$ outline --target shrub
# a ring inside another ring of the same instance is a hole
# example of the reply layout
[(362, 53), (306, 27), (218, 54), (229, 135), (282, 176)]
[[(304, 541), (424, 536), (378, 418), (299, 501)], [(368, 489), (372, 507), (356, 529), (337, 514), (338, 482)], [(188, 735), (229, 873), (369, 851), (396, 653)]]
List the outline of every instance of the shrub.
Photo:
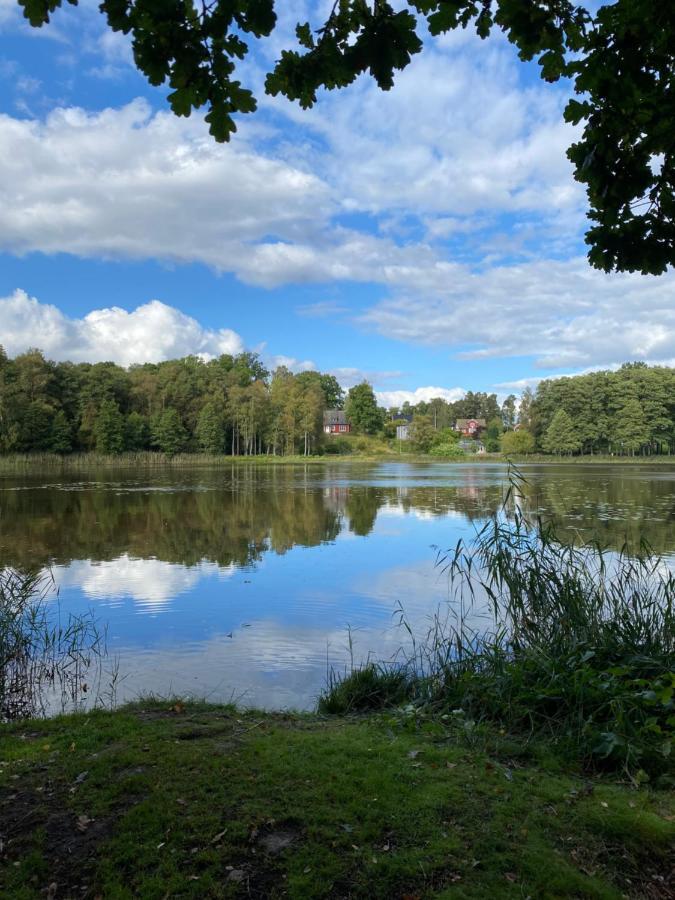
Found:
[(403, 670), (383, 666), (370, 662), (361, 667), (355, 668), (343, 676), (331, 671), (327, 691), (319, 698), (318, 711), (324, 714), (343, 715), (349, 713), (370, 711), (398, 705), (408, 697), (409, 689), (409, 679)]
[(456, 442), (447, 442), (433, 445), (429, 451), (430, 455), (444, 458), (457, 459), (461, 459), (466, 457), (465, 452), (460, 448)]
[(327, 439), (323, 446), (325, 454), (330, 455), (346, 455), (352, 453), (352, 444), (349, 439), (342, 437), (332, 437)]

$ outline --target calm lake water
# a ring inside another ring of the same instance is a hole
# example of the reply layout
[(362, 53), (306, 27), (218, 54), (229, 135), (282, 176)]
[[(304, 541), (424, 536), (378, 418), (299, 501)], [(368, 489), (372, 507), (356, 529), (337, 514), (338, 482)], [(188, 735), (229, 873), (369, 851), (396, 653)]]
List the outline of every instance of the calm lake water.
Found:
[[(336, 464), (259, 467), (240, 465), (210, 470), (92, 472), (43, 477), (0, 476), (0, 564), (23, 568), (52, 567), (62, 610), (80, 612), (93, 607), (100, 623), (108, 626), (108, 650), (120, 659), (119, 701), (145, 692), (187, 694), (272, 708), (311, 708), (326, 678), (327, 665), (343, 665), (348, 658), (347, 629), (351, 627), (356, 657), (390, 657), (403, 640), (394, 615), (399, 603), (416, 629), (425, 629), (428, 616), (449, 600), (448, 582), (435, 566), (436, 548), (451, 548), (498, 508), (505, 488), (506, 466), (495, 464)], [(636, 546), (643, 537), (663, 556), (675, 560), (675, 466), (569, 466), (524, 466), (526, 511), (555, 521), (561, 533), (574, 542), (596, 537), (609, 547)]]

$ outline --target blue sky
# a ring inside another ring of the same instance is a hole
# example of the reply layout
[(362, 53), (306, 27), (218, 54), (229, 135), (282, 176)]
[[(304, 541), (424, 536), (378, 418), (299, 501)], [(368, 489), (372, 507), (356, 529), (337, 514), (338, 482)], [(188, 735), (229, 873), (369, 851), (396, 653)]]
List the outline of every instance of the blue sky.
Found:
[(283, 46), (291, 46), (295, 21), (320, 22), (322, 3), (286, 2), (277, 34), (255, 48), (240, 75), (259, 97), (259, 112), (242, 120), (234, 141), (223, 147), (212, 142), (199, 115), (177, 120), (167, 110), (164, 89), (151, 89), (135, 70), (126, 38), (110, 33), (92, 1), (57, 12), (51, 25), (37, 32), (23, 22), (14, 0), (0, 0), (0, 341), (11, 354), (38, 345), (53, 359), (114, 359), (123, 364), (183, 355), (257, 349), (268, 364), (333, 371), (346, 387), (367, 376), (387, 404), (441, 394), (452, 399), (466, 389), (495, 390), (502, 395), (552, 375), (617, 365), (630, 358), (672, 364), (675, 359), (675, 305), (672, 273), (659, 278), (603, 275), (588, 268), (584, 252), (585, 200), (564, 154), (575, 133), (561, 119), (570, 86), (540, 83), (536, 66), (523, 65), (501, 36), (482, 42), (467, 32), (429, 42), (387, 95), (364, 77), (344, 92), (325, 94), (312, 112), (262, 94), (262, 79)]

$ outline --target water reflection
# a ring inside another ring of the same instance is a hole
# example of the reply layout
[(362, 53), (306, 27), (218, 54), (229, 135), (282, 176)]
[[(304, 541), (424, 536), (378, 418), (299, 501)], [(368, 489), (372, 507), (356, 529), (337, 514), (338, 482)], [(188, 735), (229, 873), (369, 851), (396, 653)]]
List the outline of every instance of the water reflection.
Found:
[[(399, 603), (418, 632), (425, 630), (429, 615), (448, 600), (448, 582), (434, 566), (434, 546), (451, 547), (501, 506), (507, 472), (503, 466), (401, 465), (354, 466), (337, 463), (326, 467), (294, 466), (272, 469), (239, 466), (211, 471), (98, 473), (55, 480), (0, 478), (0, 564), (24, 568), (53, 567), (63, 608), (81, 611), (94, 604), (107, 625), (110, 650), (119, 653), (123, 677), (121, 698), (134, 696), (140, 691), (193, 693), (223, 700), (242, 695), (249, 703), (271, 707), (311, 706), (325, 678), (327, 664), (341, 665), (347, 658), (346, 627), (352, 625), (358, 654), (393, 655), (402, 639), (392, 614)], [(672, 555), (675, 548), (675, 473), (668, 469), (529, 466), (522, 500), (527, 516), (551, 519), (574, 542), (596, 537), (614, 549), (648, 540), (660, 554)]]

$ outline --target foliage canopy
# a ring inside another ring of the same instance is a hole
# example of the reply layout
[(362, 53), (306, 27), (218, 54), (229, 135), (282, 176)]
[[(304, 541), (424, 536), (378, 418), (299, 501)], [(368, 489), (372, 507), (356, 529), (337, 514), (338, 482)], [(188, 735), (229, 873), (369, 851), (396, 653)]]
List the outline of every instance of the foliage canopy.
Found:
[[(495, 29), (504, 32), (523, 61), (537, 60), (543, 80), (571, 79), (578, 98), (570, 100), (564, 113), (567, 121), (584, 126), (581, 136), (568, 152), (577, 180), (586, 186), (591, 224), (586, 237), (591, 265), (601, 269), (659, 274), (675, 261), (675, 152), (672, 136), (675, 126), (675, 5), (657, 0), (618, 0), (593, 12), (568, 0), (407, 0), (405, 9), (396, 9), (385, 0), (336, 0), (325, 23), (301, 23), (296, 27), (297, 49), (285, 49), (264, 83), (267, 94), (281, 94), (307, 108), (316, 102), (318, 90), (342, 88), (368, 72), (383, 91), (393, 87), (395, 72), (405, 69), (422, 47), (421, 33), (440, 35), (459, 28), (473, 28), (484, 39)], [(199, 4), (191, 0), (102, 0), (99, 7), (113, 31), (131, 35), (135, 63), (153, 85), (169, 84), (168, 102), (176, 115), (187, 116), (204, 106), (211, 134), (218, 141), (227, 141), (236, 129), (235, 114), (255, 112), (257, 99), (236, 77), (236, 64), (245, 58), (253, 40), (270, 37), (277, 23), (274, 0), (213, 0)], [(42, 27), (64, 0), (18, 0), (29, 23)]]

